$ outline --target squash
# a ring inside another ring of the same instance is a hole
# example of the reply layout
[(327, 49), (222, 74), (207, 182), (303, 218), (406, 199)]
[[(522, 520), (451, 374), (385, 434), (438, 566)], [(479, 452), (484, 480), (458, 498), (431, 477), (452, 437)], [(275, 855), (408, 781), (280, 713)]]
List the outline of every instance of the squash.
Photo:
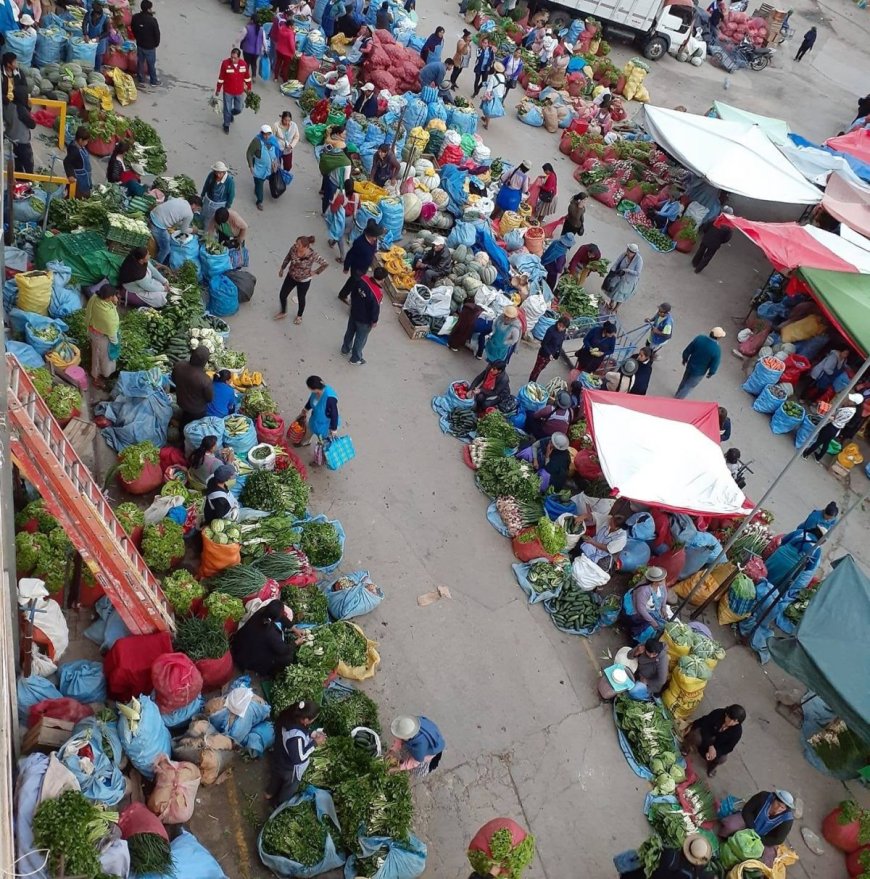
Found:
[(429, 182), (429, 178), (426, 178), (431, 194), (432, 199), (439, 208), (442, 209), (446, 207), (449, 201), (449, 196), (443, 189), (437, 188), (437, 182), (431, 183)]
[(462, 285), (467, 293), (474, 294), (481, 288), (484, 286), (482, 281), (478, 278), (472, 275), (468, 275), (462, 280)]
[(494, 284), (497, 278), (498, 273), (495, 267), (491, 265), (483, 266), (481, 273), (481, 279), (483, 283), (490, 286)]
[(416, 193), (407, 193), (402, 196), (402, 200), (404, 216), (404, 221), (412, 223), (417, 221), (420, 215), (422, 207), (422, 201)]
[(467, 260), (469, 251), (466, 245), (461, 244), (453, 249), (453, 256), (455, 262), (463, 263)]
[(486, 266), (490, 264), (490, 258), (488, 254), (484, 251), (479, 251), (474, 257), (475, 262), (483, 266)]

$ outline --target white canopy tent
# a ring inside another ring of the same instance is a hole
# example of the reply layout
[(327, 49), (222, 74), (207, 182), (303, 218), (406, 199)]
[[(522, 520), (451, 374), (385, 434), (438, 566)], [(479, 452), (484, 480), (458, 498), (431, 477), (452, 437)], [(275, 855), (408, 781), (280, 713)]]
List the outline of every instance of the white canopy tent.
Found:
[(818, 204), (823, 194), (782, 154), (758, 125), (748, 121), (728, 121), (645, 105), (643, 124), (647, 131), (661, 147), (689, 169), (715, 186), (728, 192), (759, 200), (792, 204)]

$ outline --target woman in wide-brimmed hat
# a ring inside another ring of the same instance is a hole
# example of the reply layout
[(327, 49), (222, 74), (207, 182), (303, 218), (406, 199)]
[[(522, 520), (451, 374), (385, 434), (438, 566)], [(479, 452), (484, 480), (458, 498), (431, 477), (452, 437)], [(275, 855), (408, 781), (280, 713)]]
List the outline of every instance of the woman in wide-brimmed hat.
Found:
[(427, 775), (439, 765), (445, 746), (445, 741), (436, 724), (424, 716), (401, 715), (393, 720), (390, 728), (394, 741), (388, 752), (388, 759), (391, 764), (391, 771), (412, 771), (415, 776), (420, 777)]
[(484, 128), (488, 129), (490, 119), (502, 117), (505, 113), (503, 102), (507, 91), (507, 82), (504, 64), (496, 60), (484, 86), (484, 96), (481, 106)]

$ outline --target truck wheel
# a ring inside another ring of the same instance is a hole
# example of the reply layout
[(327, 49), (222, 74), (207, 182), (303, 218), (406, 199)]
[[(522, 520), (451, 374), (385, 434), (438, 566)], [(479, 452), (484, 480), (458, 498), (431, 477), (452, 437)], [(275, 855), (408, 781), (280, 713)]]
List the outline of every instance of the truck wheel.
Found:
[(662, 36), (654, 36), (645, 43), (643, 47), (643, 53), (644, 57), (650, 60), (659, 60), (667, 53), (668, 45), (667, 41)]
[(572, 20), (570, 14), (560, 10), (551, 13), (548, 22), (548, 26), (552, 27), (555, 30), (560, 30), (569, 26)]

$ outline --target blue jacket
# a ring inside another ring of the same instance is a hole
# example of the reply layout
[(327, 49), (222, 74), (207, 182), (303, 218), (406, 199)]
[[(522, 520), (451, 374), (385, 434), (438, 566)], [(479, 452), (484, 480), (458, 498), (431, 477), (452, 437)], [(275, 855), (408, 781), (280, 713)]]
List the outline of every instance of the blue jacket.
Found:
[(688, 375), (713, 377), (720, 366), (721, 354), (719, 343), (708, 335), (697, 335), (684, 350), (682, 356), (682, 361)]
[(414, 759), (421, 763), (426, 757), (438, 755), (445, 749), (445, 741), (438, 727), (430, 720), (424, 716), (420, 716), (420, 731), (412, 738), (405, 742), (405, 748)]
[(428, 85), (434, 85), (438, 86), (444, 79), (446, 75), (446, 68), (443, 62), (436, 60), (426, 64), (420, 71), (419, 76), (421, 88)]
[(206, 415), (223, 418), (235, 412), (237, 408), (238, 398), (236, 391), (228, 383), (215, 380), (213, 383), (213, 397), (206, 410)]
[(357, 237), (349, 249), (344, 260), (343, 267), (346, 270), (358, 272), (360, 274), (364, 274), (368, 272), (373, 264), (378, 245), (377, 241), (370, 243), (365, 235), (363, 234)]
[(584, 349), (591, 350), (597, 348), (606, 356), (612, 355), (615, 349), (616, 337), (614, 336), (604, 338), (602, 327), (597, 326), (588, 332), (584, 338), (583, 345)]
[(566, 333), (566, 330), (560, 329), (556, 324), (552, 324), (546, 331), (540, 347), (539, 354), (548, 356), (552, 358), (556, 358), (560, 356)]

